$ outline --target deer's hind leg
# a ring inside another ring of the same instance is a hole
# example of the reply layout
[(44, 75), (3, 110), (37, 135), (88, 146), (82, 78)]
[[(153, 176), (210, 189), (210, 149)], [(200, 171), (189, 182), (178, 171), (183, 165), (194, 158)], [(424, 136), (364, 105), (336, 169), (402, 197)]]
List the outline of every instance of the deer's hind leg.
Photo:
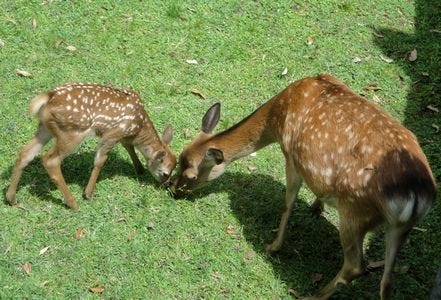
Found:
[(400, 225), (389, 225), (386, 229), (385, 238), (386, 236), (385, 247), (386, 245), (385, 262), (384, 270), (381, 282), (380, 294), (382, 300), (390, 299), (392, 292), (392, 272), (394, 267), (397, 254), (399, 250), (406, 238), (412, 226), (408, 224), (404, 224)]
[(7, 201), (12, 205), (14, 205), (17, 203), (16, 198), (16, 192), (18, 185), (20, 179), (24, 169), (35, 157), (45, 145), (49, 142), (52, 137), (52, 135), (46, 126), (40, 123), (36, 132), (34, 136), (22, 149), (16, 161), (12, 174), (11, 182), (6, 194)]
[(64, 203), (68, 206), (74, 211), (78, 210), (78, 205), (66, 184), (65, 180), (61, 171), (61, 162), (75, 147), (81, 143), (85, 136), (84, 134), (78, 134), (78, 132), (62, 132), (54, 125), (52, 130), (56, 139), (56, 142), (53, 148), (51, 148), (48, 152), (43, 158), (43, 162), (44, 166), (53, 182), (55, 183), (62, 194), (64, 199)]
[(355, 215), (351, 206), (346, 206), (344, 200), (337, 200), (340, 201), (337, 207), (339, 214), (339, 228), (340, 240), (344, 256), (344, 262), (342, 267), (335, 277), (323, 288), (314, 296), (306, 299), (328, 299), (333, 293), (339, 289), (340, 285), (347, 285), (354, 279), (365, 273), (365, 267), (363, 259), (363, 241), (367, 231), (374, 227), (375, 224), (368, 222), (362, 217)]

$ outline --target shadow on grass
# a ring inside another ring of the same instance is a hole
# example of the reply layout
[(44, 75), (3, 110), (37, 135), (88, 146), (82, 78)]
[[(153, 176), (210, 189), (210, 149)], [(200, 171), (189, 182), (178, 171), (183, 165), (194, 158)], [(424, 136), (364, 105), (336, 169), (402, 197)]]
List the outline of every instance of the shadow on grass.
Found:
[[(408, 33), (388, 28), (375, 28), (381, 35), (374, 35), (374, 41), (387, 56), (391, 57), (398, 66), (410, 77), (412, 84), (407, 96), (407, 102), (403, 124), (416, 134), (432, 168), (434, 175), (438, 182), (441, 182), (441, 132), (436, 132), (432, 124), (441, 126), (441, 114), (428, 108), (429, 105), (441, 110), (441, 1), (435, 1), (415, 0), (414, 33)], [(410, 267), (404, 278), (399, 280), (405, 280), (411, 276), (415, 281), (408, 280), (398, 284), (408, 289), (412, 288), (424, 291), (416, 297), (405, 299), (428, 299), (429, 291), (441, 262), (441, 235), (439, 231), (441, 224), (441, 191), (438, 184), (438, 198), (431, 211), (419, 226), (427, 230), (424, 234), (411, 234), (410, 241), (411, 247), (404, 247), (401, 257), (407, 259)], [(413, 49), (417, 50), (417, 58), (414, 62), (409, 61), (409, 54)]]
[[(316, 292), (333, 278), (341, 268), (343, 261), (343, 253), (340, 245), (338, 229), (323, 216), (318, 217), (313, 215), (305, 201), (300, 198), (297, 202), (288, 226), (287, 236), (280, 252), (274, 256), (267, 256), (276, 274), (286, 285), (304, 296)], [(231, 209), (242, 225), (245, 239), (252, 244), (255, 252), (266, 255), (264, 246), (273, 240), (277, 234), (272, 230), (278, 227), (283, 209), (284, 201), (285, 185), (270, 176), (261, 174), (250, 174), (226, 172), (223, 176), (203, 189), (185, 199), (195, 201), (203, 195), (219, 192), (227, 192), (231, 203)], [(427, 236), (421, 231), (415, 230), (411, 233), (409, 242), (402, 248), (397, 262), (398, 266), (394, 279), (395, 290), (393, 299), (427, 299), (432, 283), (430, 269), (435, 268), (433, 264), (441, 255), (434, 252), (439, 248), (436, 241), (427, 240)], [(350, 285), (333, 295), (332, 299), (378, 299), (383, 268), (379, 268), (353, 281)], [(379, 261), (384, 259), (384, 238), (382, 230), (373, 233), (366, 246), (365, 261)]]
[[(19, 198), (19, 190), (26, 186), (30, 186), (29, 192), (43, 201), (50, 201), (57, 205), (64, 205), (62, 197), (54, 197), (51, 192), (58, 189), (52, 181), (44, 168), (40, 157), (36, 157), (24, 170), (17, 191), (17, 195)], [(62, 173), (70, 190), (72, 185), (79, 185), (83, 191), (86, 186), (93, 168), (95, 152), (90, 152), (84, 152), (74, 153), (66, 157), (62, 163)], [(143, 175), (137, 175), (129, 157), (125, 158), (121, 157), (113, 151), (110, 152), (107, 160), (100, 173), (95, 191), (99, 188), (99, 182), (104, 179), (108, 179), (118, 175), (144, 181), (148, 184), (156, 185), (156, 182), (146, 169)], [(2, 177), (8, 184), (3, 191), (3, 202), (6, 204), (5, 196), (11, 177), (13, 165), (11, 165), (8, 170), (2, 173)], [(17, 198), (20, 203), (26, 200)], [(77, 197), (77, 201), (83, 200)]]

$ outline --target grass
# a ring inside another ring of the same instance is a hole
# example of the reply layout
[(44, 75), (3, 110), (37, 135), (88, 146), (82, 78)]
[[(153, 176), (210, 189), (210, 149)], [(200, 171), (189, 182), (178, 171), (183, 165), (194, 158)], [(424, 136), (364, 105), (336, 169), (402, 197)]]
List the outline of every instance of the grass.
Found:
[[(39, 92), (68, 81), (91, 81), (138, 89), (156, 127), (160, 132), (170, 121), (176, 130), (172, 148), (177, 154), (198, 131), (203, 113), (215, 101), (222, 101), (222, 118), (217, 130), (225, 129), (240, 120), (293, 80), (323, 72), (336, 76), (370, 100), (380, 101), (380, 105), (416, 133), (439, 182), (441, 178), (440, 135), (431, 124), (441, 126), (441, 114), (429, 109), (428, 104), (441, 110), (440, 47), (440, 4), (421, 1), (338, 1), (127, 1), (0, 1), (0, 39), (5, 43), (0, 48), (0, 167), (1, 171), (0, 186), (4, 194), (8, 185), (14, 160), (19, 150), (33, 135), (36, 124), (26, 113), (29, 100)], [(268, 258), (263, 246), (272, 239), (281, 214), (284, 189), (284, 163), (277, 144), (270, 146), (257, 154), (234, 163), (225, 175), (187, 201), (175, 201), (155, 184), (150, 175), (136, 176), (124, 149), (118, 147), (113, 150), (101, 174), (93, 202), (83, 201), (80, 196), (92, 169), (96, 141), (89, 140), (63, 162), (63, 172), (70, 188), (79, 202), (80, 211), (74, 214), (62, 205), (61, 196), (46, 174), (39, 158), (26, 168), (17, 195), (24, 209), (13, 208), (3, 203), (0, 210), (0, 298), (117, 298), (290, 298), (292, 289), (303, 295), (312, 293), (335, 275), (342, 263), (335, 212), (330, 208), (319, 220), (311, 217), (307, 207), (314, 197), (306, 188), (302, 189), (298, 206), (292, 218), (286, 242), (280, 255)], [(441, 208), (439, 201), (419, 226), (424, 230), (414, 230), (399, 257), (394, 299), (426, 299), (441, 259)], [(378, 299), (380, 269), (355, 281), (333, 298), (338, 299)], [(382, 260), (384, 248), (380, 230), (366, 242), (366, 258), (372, 260)], [(25, 69), (33, 75), (29, 78), (19, 77), (15, 69)], [(411, 63), (407, 58), (414, 47), (418, 52), (418, 59)], [(380, 85), (381, 91), (363, 91), (367, 85)], [(203, 100), (190, 92), (194, 87), (207, 97)], [(33, 265), (29, 275), (21, 267), (28, 261)], [(88, 291), (92, 287), (104, 287), (101, 294)], [(314, 274), (323, 274), (323, 280), (313, 281)], [(198, 65), (186, 64), (187, 59), (197, 59)], [(82, 230), (83, 234), (78, 240), (74, 235)], [(72, 44), (76, 51), (65, 49)], [(288, 74), (280, 75), (286, 66)], [(383, 58), (394, 59), (388, 64)]]

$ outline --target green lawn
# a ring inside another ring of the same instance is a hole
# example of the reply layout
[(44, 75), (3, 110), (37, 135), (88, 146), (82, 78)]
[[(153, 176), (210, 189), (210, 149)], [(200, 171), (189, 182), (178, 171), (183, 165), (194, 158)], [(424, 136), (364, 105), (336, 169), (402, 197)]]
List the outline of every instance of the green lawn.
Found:
[[(237, 122), (294, 80), (324, 72), (334, 75), (371, 101), (375, 101), (416, 133), (437, 177), (441, 181), (441, 134), (436, 130), (441, 124), (441, 87), (441, 1), (352, 0), (264, 1), (18, 1), (0, 0), (0, 187), (4, 197), (18, 151), (33, 135), (37, 123), (27, 113), (29, 101), (38, 93), (65, 82), (88, 81), (132, 88), (139, 91), (155, 126), (161, 132), (170, 121), (176, 132), (171, 148), (177, 153), (198, 133), (202, 115), (213, 102), (222, 101), (222, 118), (217, 130), (225, 129)], [(0, 208), (0, 299), (98, 298), (113, 299), (191, 298), (280, 299), (313, 293), (335, 275), (342, 263), (335, 211), (328, 208), (321, 218), (313, 218), (307, 210), (314, 196), (303, 187), (282, 253), (273, 257), (265, 255), (264, 246), (274, 237), (283, 206), (284, 182), (284, 160), (276, 144), (231, 165), (226, 174), (188, 200), (174, 201), (165, 190), (159, 189), (150, 175), (137, 176), (124, 149), (119, 146), (113, 150), (101, 174), (92, 202), (82, 200), (81, 195), (92, 169), (96, 140), (89, 140), (63, 162), (63, 172), (70, 188), (80, 205), (80, 211), (74, 214), (62, 204), (60, 193), (51, 182), (38, 158), (25, 169), (17, 196), (23, 209), (11, 207), (2, 201)], [(436, 271), (441, 264), (441, 205), (438, 201), (400, 253), (395, 280), (394, 299), (427, 299)], [(333, 299), (378, 299), (381, 268), (355, 281)], [(383, 241), (380, 229), (366, 241), (366, 259), (373, 261), (383, 260)], [(417, 49), (417, 60), (409, 61), (408, 56), (413, 49)], [(16, 69), (27, 70), (33, 77), (21, 77)], [(363, 90), (370, 85), (380, 86), (381, 91)], [(192, 88), (201, 91), (206, 99), (191, 93)], [(189, 64), (186, 60), (197, 60), (198, 64)]]

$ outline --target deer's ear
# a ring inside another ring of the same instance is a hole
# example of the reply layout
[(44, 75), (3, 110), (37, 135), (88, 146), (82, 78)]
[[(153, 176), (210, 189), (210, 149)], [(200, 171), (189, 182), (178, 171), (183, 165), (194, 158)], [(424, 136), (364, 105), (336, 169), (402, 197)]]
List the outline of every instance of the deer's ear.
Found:
[(220, 103), (218, 102), (211, 106), (207, 111), (204, 116), (202, 120), (202, 126), (201, 130), (205, 133), (210, 134), (213, 130), (217, 124), (220, 118)]
[(161, 138), (163, 142), (167, 145), (169, 145), (173, 137), (173, 132), (171, 124), (168, 124), (163, 133), (162, 138)]
[(221, 164), (224, 160), (223, 152), (219, 149), (213, 148), (209, 148), (206, 153), (206, 158), (208, 158), (215, 161), (214, 162), (218, 165)]

